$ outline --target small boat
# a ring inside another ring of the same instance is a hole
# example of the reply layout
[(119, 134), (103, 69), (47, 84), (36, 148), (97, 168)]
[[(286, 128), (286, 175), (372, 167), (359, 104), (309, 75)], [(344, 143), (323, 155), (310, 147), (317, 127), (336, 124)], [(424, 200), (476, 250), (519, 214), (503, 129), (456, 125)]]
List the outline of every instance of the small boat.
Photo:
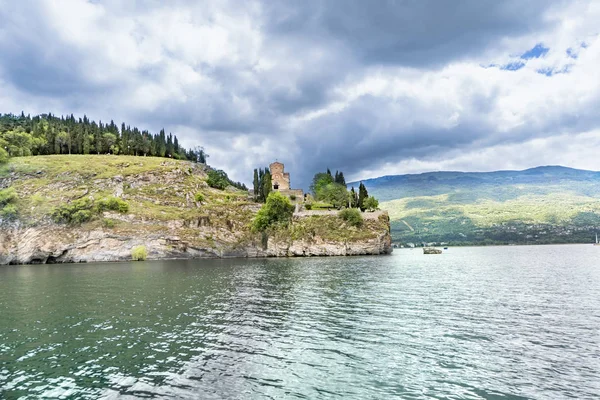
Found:
[(448, 247), (444, 247), (444, 250), (448, 250)]
[(424, 247), (423, 250), (423, 254), (442, 254), (442, 250), (434, 248), (428, 247)]

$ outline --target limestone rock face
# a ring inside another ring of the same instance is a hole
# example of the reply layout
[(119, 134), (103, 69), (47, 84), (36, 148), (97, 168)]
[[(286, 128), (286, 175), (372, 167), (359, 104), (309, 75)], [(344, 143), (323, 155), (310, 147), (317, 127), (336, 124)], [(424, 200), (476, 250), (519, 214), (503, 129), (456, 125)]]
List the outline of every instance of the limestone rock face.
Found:
[(0, 265), (17, 264), (68, 263), (114, 261), (131, 260), (131, 250), (137, 246), (144, 245), (148, 252), (148, 259), (237, 258), (274, 257), (346, 256), (353, 255), (371, 255), (388, 254), (392, 252), (391, 237), (388, 230), (384, 230), (372, 238), (352, 241), (326, 240), (319, 237), (297, 240), (269, 238), (264, 246), (259, 235), (253, 240), (242, 242), (231, 232), (222, 234), (200, 224), (195, 225), (199, 235), (210, 233), (212, 241), (209, 245), (203, 245), (181, 238), (176, 232), (183, 226), (180, 222), (170, 221), (168, 225), (172, 234), (146, 232), (141, 224), (139, 231), (129, 235), (112, 233), (109, 229), (98, 228), (90, 230), (51, 223), (33, 227), (25, 227), (18, 224), (9, 225), (4, 224), (0, 230)]
[[(262, 205), (248, 200), (246, 192), (231, 187), (225, 190), (212, 189), (207, 182), (209, 167), (203, 164), (149, 157), (99, 155), (89, 156), (54, 155), (50, 156), (14, 157), (0, 176), (0, 189), (12, 187), (18, 199), (18, 214), (7, 220), (0, 212), (0, 264), (88, 262), (131, 260), (132, 248), (145, 245), (149, 259), (183, 259), (196, 258), (332, 256), (386, 254), (392, 251), (389, 217), (385, 212), (363, 213), (363, 222), (356, 227), (342, 219), (336, 211), (296, 211), (288, 226), (275, 226), (266, 234), (252, 232), (251, 224)], [(94, 211), (94, 217), (80, 225), (67, 225), (53, 222), (51, 211), (84, 198), (93, 202), (109, 196), (118, 197), (128, 204), (128, 210)]]

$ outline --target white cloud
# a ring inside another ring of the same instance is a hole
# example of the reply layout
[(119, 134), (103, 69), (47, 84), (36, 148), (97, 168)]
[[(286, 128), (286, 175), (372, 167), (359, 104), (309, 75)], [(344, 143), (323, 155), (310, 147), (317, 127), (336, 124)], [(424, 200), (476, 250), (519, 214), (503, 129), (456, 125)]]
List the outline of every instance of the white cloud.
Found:
[[(176, 133), (185, 146), (205, 145), (215, 166), (229, 171), (236, 180), (250, 181), (252, 170), (277, 157), (299, 172), (303, 185), (316, 168), (344, 169), (347, 176), (364, 177), (460, 167), (464, 170), (487, 170), (533, 166), (535, 162), (600, 169), (585, 144), (593, 143), (599, 127), (600, 75), (599, 2), (501, 2), (497, 21), (476, 2), (462, 2), (455, 17), (434, 18), (426, 33), (403, 14), (418, 18), (420, 9), (406, 13), (406, 3), (393, 15), (405, 21), (401, 33), (391, 16), (375, 13), (356, 19), (364, 10), (339, 9), (335, 4), (281, 4), (275, 7), (269, 2), (175, 1), (166, 3), (148, 0), (137, 2), (69, 0), (24, 1), (2, 4), (0, 18), (7, 22), (0, 27), (0, 112), (87, 114), (94, 119), (122, 121), (156, 131), (163, 127)], [(540, 42), (550, 50), (542, 57), (522, 61), (526, 64), (515, 72), (485, 65), (507, 65)], [(539, 70), (562, 71), (568, 68), (568, 72), (545, 76)], [(534, 152), (534, 156), (523, 155), (525, 150)], [(535, 149), (545, 149), (542, 158)]]
[[(561, 135), (548, 138), (538, 138), (521, 143), (500, 145), (481, 149), (459, 150), (452, 150), (442, 159), (413, 159), (407, 159), (396, 163), (392, 162), (387, 163), (374, 170), (367, 169), (348, 178), (349, 181), (356, 181), (371, 178), (376, 176), (397, 175), (399, 170), (403, 174), (419, 173), (434, 171), (452, 171), (485, 172), (501, 169), (506, 170), (520, 170), (538, 166), (555, 165), (568, 166), (581, 169), (598, 170), (600, 165), (598, 158), (598, 150), (600, 146), (600, 129), (574, 135)], [(502, 160), (500, 166), (496, 161), (491, 165), (491, 161)]]

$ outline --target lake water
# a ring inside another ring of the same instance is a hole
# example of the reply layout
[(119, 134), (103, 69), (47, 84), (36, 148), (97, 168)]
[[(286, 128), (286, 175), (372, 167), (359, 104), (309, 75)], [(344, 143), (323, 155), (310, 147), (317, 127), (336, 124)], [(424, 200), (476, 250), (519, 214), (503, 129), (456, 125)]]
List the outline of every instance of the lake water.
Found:
[(396, 250), (392, 256), (343, 258), (175, 261), (134, 263), (22, 266), (0, 267), (0, 399), (59, 398), (89, 399), (104, 398), (276, 399), (289, 398), (322, 399), (526, 399), (598, 398), (600, 394), (600, 246), (578, 245), (568, 246), (452, 248), (441, 255), (423, 255), (421, 250)]

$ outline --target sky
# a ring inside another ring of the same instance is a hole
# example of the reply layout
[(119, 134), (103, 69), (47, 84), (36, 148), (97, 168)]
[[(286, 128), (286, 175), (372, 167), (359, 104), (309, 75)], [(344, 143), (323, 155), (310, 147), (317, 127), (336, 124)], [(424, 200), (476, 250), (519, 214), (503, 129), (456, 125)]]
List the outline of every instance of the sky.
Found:
[(209, 154), (209, 165), (227, 171), (234, 180), (251, 183), (253, 169), (277, 160), (285, 163), (294, 187), (307, 188), (313, 173), (327, 169), (343, 171), (348, 181), (389, 175), (442, 170), (485, 171), (557, 165), (600, 171), (600, 1), (590, 0), (463, 0), (459, 2), (424, 0), (233, 1), (139, 0), (0, 0), (0, 112), (86, 116), (95, 120), (122, 122), (157, 133), (161, 128), (176, 134), (185, 147), (203, 146)]

